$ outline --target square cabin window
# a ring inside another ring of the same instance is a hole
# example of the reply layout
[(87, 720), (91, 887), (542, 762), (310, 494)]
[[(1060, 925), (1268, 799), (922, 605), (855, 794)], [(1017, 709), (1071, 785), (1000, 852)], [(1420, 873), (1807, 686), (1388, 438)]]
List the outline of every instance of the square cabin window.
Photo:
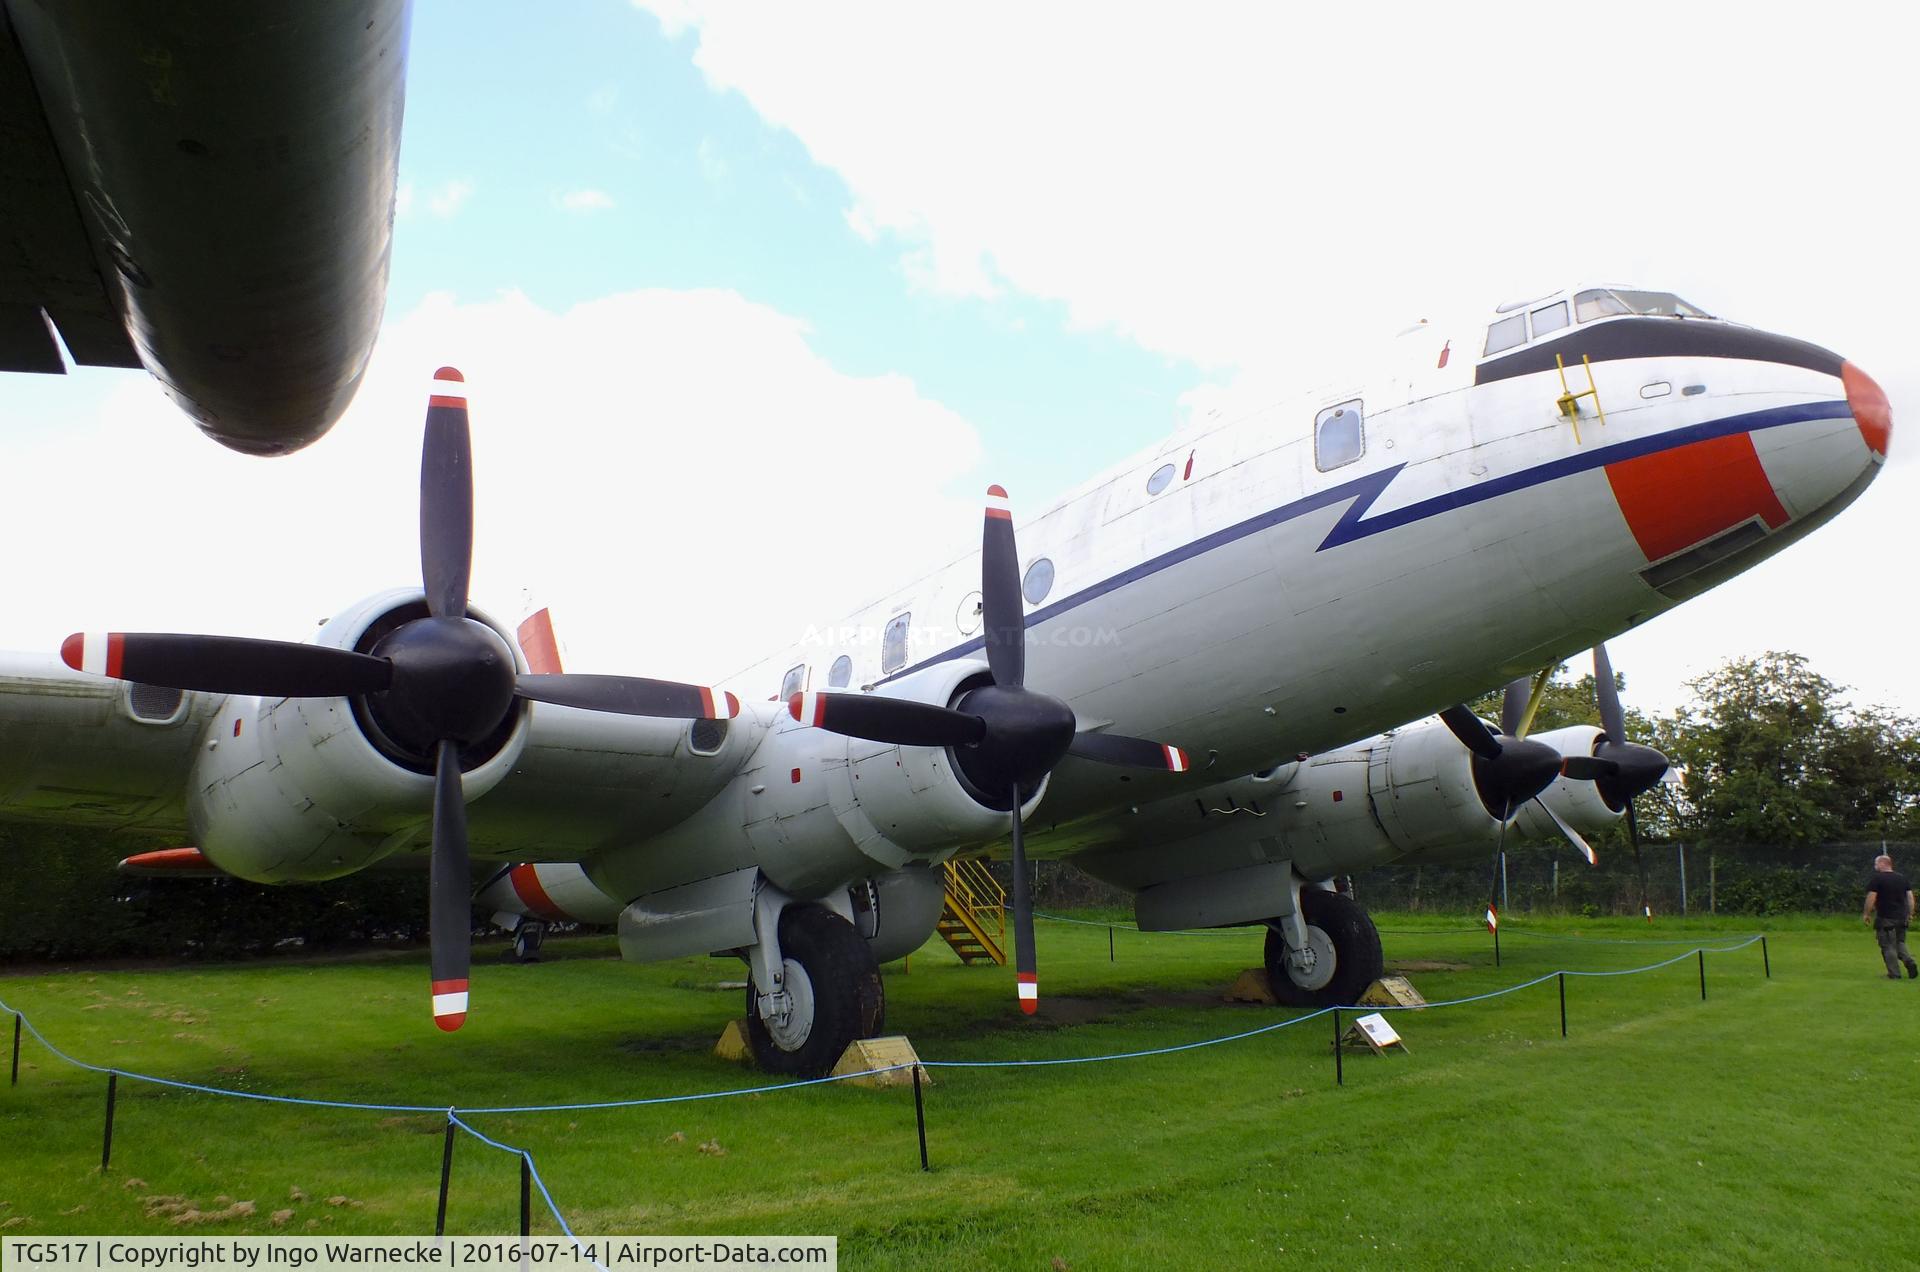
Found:
[(1527, 339), (1525, 313), (1517, 313), (1510, 317), (1497, 320), (1489, 325), (1484, 355), (1493, 355), (1524, 344)]
[(901, 669), (906, 664), (908, 647), (908, 636), (911, 618), (910, 613), (903, 613), (889, 620), (883, 632), (881, 659), (882, 674), (889, 675)]
[(1561, 301), (1554, 304), (1533, 310), (1531, 315), (1533, 336), (1537, 338), (1544, 334), (1566, 327), (1569, 321), (1566, 301)]
[(1315, 448), (1316, 466), (1322, 472), (1356, 461), (1364, 453), (1363, 416), (1361, 400), (1353, 400), (1321, 410), (1315, 418)]

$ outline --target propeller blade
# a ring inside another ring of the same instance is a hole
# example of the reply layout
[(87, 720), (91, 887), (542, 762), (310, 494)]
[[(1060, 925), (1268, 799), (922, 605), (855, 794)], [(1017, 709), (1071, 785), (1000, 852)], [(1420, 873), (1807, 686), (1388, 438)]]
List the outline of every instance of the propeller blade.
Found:
[(463, 375), (452, 367), (436, 370), (434, 391), (429, 401), (422, 458), (420, 501), (420, 541), (422, 574), (429, 613), (436, 617), (466, 617), (473, 537), (473, 504), (470, 433)]
[(1163, 770), (1176, 773), (1187, 772), (1191, 766), (1186, 752), (1178, 747), (1127, 736), (1093, 732), (1082, 732), (1075, 735), (1068, 749), (1068, 754), (1105, 764)]
[(734, 694), (709, 687), (637, 677), (567, 673), (519, 675), (515, 682), (516, 695), (531, 701), (625, 715), (673, 719), (730, 719), (740, 714), (740, 702)]
[(1438, 713), (1439, 717), (1462, 743), (1477, 756), (1489, 760), (1497, 758), (1501, 753), (1501, 745), (1484, 723), (1464, 705), (1456, 705), (1444, 709)]
[(1590, 845), (1543, 800), (1536, 796), (1535, 801), (1565, 838), (1581, 853), (1591, 866), (1597, 866), (1597, 857)]
[(465, 1022), (468, 1006), (472, 881), (470, 877), (466, 818), (457, 744), (443, 739), (437, 746), (430, 868), (430, 939), (431, 999), (435, 1023), (443, 1032), (457, 1030)]
[(322, 646), (247, 638), (155, 633), (75, 633), (62, 642), (61, 659), (73, 669), (114, 678), (184, 690), (277, 697), (344, 697), (385, 690), (391, 682), (392, 666), (386, 659)]
[(995, 485), (988, 488), (983, 530), (981, 595), (985, 651), (994, 683), (1003, 687), (1018, 688), (1024, 685), (1025, 655), (1025, 618), (1016, 540), (1007, 494), (1002, 487)]
[(1017, 993), (1021, 1010), (1031, 1016), (1038, 1008), (1037, 959), (1034, 944), (1033, 918), (1024, 847), (1022, 820), (1022, 791), (1016, 784), (1013, 788), (1013, 810), (1011, 816), (1011, 838)]
[(787, 706), (796, 721), (837, 734), (890, 744), (935, 747), (971, 746), (985, 737), (986, 725), (980, 716), (919, 702), (861, 694), (806, 692), (791, 695)]
[(1616, 762), (1589, 755), (1571, 755), (1564, 758), (1561, 768), (1562, 775), (1574, 780), (1592, 781), (1617, 774), (1619, 766)]
[(1531, 697), (1532, 680), (1528, 677), (1521, 677), (1508, 684), (1503, 695), (1501, 717), (1501, 733), (1513, 737), (1525, 737), (1524, 726), (1526, 709)]
[(1604, 644), (1594, 646), (1594, 670), (1599, 709), (1603, 728), (1609, 741), (1617, 745), (1625, 743), (1624, 715), (1613, 672)]

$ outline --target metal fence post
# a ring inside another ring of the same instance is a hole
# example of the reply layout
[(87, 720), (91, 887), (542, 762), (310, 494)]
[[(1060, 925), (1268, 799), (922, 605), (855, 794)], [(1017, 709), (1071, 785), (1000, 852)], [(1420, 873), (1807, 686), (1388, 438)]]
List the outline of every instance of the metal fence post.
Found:
[(1760, 938), (1760, 944), (1763, 956), (1763, 971), (1766, 978), (1770, 979), (1770, 960), (1766, 935), (1762, 934)]
[(531, 1210), (531, 1157), (523, 1152), (521, 1158), (520, 1183), (520, 1235), (527, 1238), (530, 1234)]
[(921, 1167), (923, 1171), (930, 1171), (926, 1135), (926, 1131), (920, 1066), (916, 1063), (912, 1068), (912, 1080)]
[(1706, 1000), (1707, 995), (1704, 956), (1704, 948), (1697, 950), (1699, 970), (1700, 996), (1702, 1001)]
[(1567, 1037), (1567, 1018), (1566, 1009), (1565, 972), (1561, 970), (1558, 974), (1559, 1007), (1560, 1017), (1560, 1032), (1563, 1039)]
[(117, 1091), (117, 1071), (109, 1071), (107, 1089), (101, 1167), (103, 1173), (109, 1170), (113, 1136)]
[(449, 1112), (444, 1139), (442, 1164), (435, 1229), (435, 1236), (444, 1236), (451, 1168), (456, 1131), (456, 1126)]
[(1334, 1039), (1334, 1052), (1336, 1063), (1336, 1085), (1343, 1085), (1343, 1055), (1341, 1021), (1341, 1011), (1340, 1007), (1335, 1007), (1332, 1012)]
[(16, 1012), (13, 1026), (11, 1072), (10, 1085), (17, 1086), (18, 1081), (19, 1063), (23, 1017), (21, 1013)]

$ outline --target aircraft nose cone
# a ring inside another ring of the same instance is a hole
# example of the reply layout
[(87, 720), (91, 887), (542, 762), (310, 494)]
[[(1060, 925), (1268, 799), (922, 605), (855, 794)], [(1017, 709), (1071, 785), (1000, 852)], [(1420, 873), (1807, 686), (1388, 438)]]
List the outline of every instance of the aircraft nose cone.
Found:
[(1842, 364), (1840, 373), (1850, 410), (1866, 443), (1876, 456), (1886, 458), (1892, 425), (1890, 404), (1885, 392), (1867, 373), (1849, 361)]

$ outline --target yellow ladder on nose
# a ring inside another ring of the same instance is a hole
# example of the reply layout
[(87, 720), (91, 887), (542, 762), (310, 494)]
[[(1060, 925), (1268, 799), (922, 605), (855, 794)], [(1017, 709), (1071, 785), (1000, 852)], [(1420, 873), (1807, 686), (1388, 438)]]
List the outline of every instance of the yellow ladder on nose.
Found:
[(1582, 361), (1587, 373), (1589, 388), (1578, 393), (1572, 392), (1567, 383), (1564, 360), (1557, 352), (1555, 356), (1563, 392), (1555, 401), (1561, 414), (1568, 419), (1573, 428), (1576, 444), (1581, 444), (1578, 422), (1579, 407), (1578, 402), (1580, 398), (1591, 397), (1601, 425), (1605, 425), (1605, 414), (1599, 398), (1588, 355), (1582, 355)]
[(1006, 962), (1006, 926), (1005, 891), (993, 877), (984, 860), (972, 859), (963, 861), (948, 861), (945, 865), (945, 903), (936, 930), (965, 964), (989, 963), (1003, 966)]

